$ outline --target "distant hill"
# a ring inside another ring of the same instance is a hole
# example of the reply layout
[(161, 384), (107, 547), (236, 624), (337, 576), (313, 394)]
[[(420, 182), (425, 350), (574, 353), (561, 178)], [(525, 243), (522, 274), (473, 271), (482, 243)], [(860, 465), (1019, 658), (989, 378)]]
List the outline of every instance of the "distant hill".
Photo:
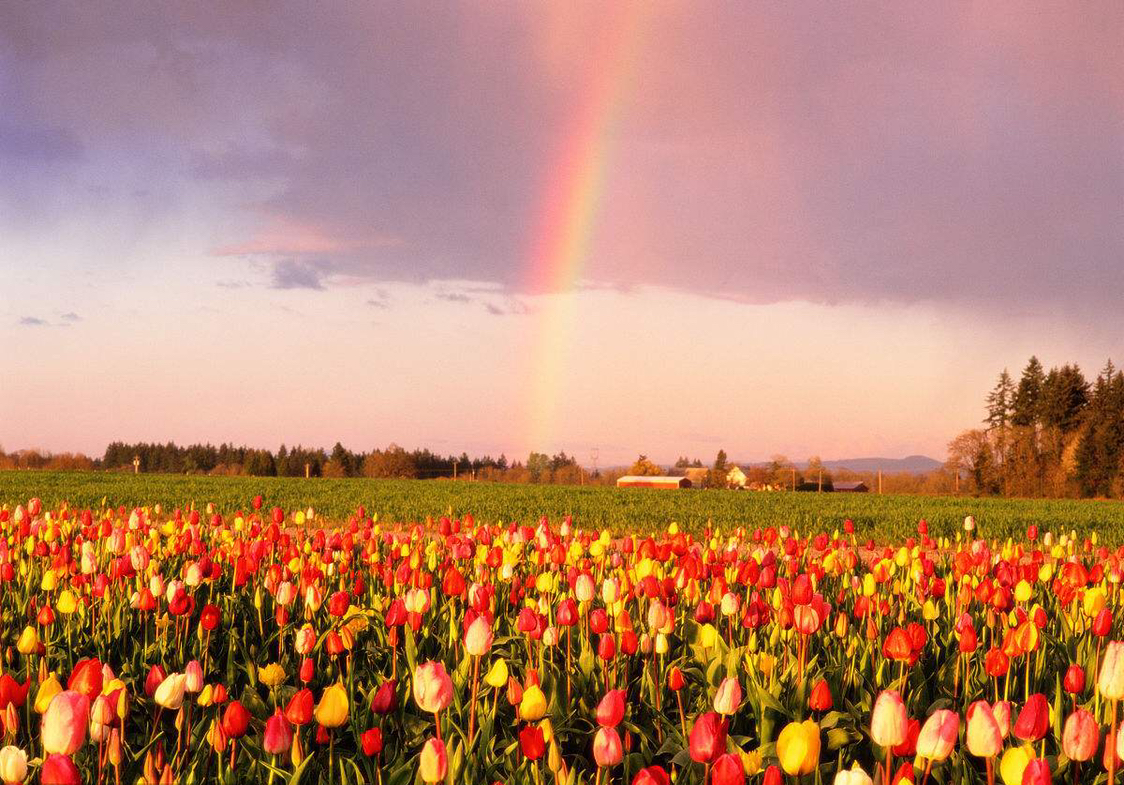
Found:
[[(822, 462), (825, 469), (847, 469), (857, 472), (912, 473), (925, 473), (940, 468), (943, 463), (929, 457), (920, 455), (912, 455), (902, 458), (891, 458), (873, 457), (832, 460), (826, 460)], [(796, 462), (797, 468), (806, 468), (807, 462)], [(754, 466), (766, 466), (769, 462), (753, 462)]]

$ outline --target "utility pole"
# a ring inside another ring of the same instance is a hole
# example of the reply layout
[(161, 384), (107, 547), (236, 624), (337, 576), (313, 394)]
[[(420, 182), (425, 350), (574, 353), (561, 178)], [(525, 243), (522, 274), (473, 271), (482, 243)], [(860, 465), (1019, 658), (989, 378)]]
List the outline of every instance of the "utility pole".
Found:
[(457, 468), (458, 462), (454, 459), (453, 466), (453, 481), (455, 482), (457, 479)]
[(796, 490), (796, 474), (795, 467), (792, 467), (791, 472), (792, 479), (791, 484), (793, 492)]
[(959, 470), (958, 467), (955, 471), (955, 493), (959, 495), (960, 489), (960, 481)]
[(881, 495), (883, 491), (882, 480), (882, 470), (878, 470), (878, 493)]
[(822, 492), (822, 484), (823, 486), (822, 477), (822, 470), (820, 470), (818, 474), (818, 483), (817, 492)]
[(310, 478), (310, 464), (311, 463), (307, 462), (304, 464), (305, 474), (305, 478), (308, 479)]
[(135, 455), (132, 462), (134, 467), (134, 473), (137, 474), (139, 473), (139, 468), (141, 461), (139, 455)]

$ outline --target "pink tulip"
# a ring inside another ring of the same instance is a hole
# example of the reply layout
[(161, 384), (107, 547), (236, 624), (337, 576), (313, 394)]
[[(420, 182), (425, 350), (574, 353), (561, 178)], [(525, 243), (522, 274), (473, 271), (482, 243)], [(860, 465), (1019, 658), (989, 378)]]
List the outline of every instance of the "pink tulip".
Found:
[(274, 713), (266, 722), (262, 746), (264, 751), (272, 755), (280, 755), (286, 753), (292, 745), (293, 735), (292, 726), (277, 707)]
[(875, 744), (882, 747), (893, 747), (902, 743), (906, 738), (908, 730), (908, 720), (906, 708), (898, 692), (894, 690), (884, 690), (878, 697), (873, 708), (871, 718), (871, 737)]
[(917, 741), (916, 755), (937, 762), (945, 761), (954, 749), (959, 734), (960, 720), (959, 716), (956, 712), (941, 709), (934, 712), (926, 721), (920, 731)]
[(432, 737), (425, 744), (420, 755), (419, 766), (419, 772), (423, 782), (432, 784), (440, 782), (445, 779), (448, 767), (448, 761), (446, 749), (443, 742)]
[(970, 705), (967, 711), (967, 722), (966, 745), (970, 753), (978, 757), (993, 758), (1003, 749), (1003, 735), (997, 722), (992, 706), (986, 701), (980, 700)]
[(1062, 748), (1064, 753), (1070, 760), (1083, 762), (1092, 759), (1095, 754), (1099, 741), (1099, 725), (1091, 713), (1084, 709), (1078, 708), (1067, 719), (1064, 726), (1062, 742)]
[(611, 767), (621, 762), (623, 754), (620, 736), (614, 727), (601, 727), (593, 739), (593, 753), (596, 764), (600, 767)]
[(742, 700), (742, 690), (737, 679), (733, 677), (727, 677), (720, 684), (713, 700), (713, 709), (719, 714), (725, 716), (731, 715), (736, 712)]
[(80, 693), (68, 690), (60, 692), (53, 697), (41, 720), (41, 738), (46, 754), (72, 755), (81, 748), (85, 740), (90, 707), (90, 701), (88, 697)]
[(476, 617), (466, 632), (464, 642), (466, 651), (470, 656), (480, 657), (486, 655), (492, 646), (493, 636), (491, 626), (486, 618), (482, 615)]
[(413, 679), (413, 692), (415, 700), (420, 708), (426, 712), (435, 714), (445, 709), (452, 702), (453, 692), (452, 683), (443, 663), (437, 662), (428, 662), (418, 666)]

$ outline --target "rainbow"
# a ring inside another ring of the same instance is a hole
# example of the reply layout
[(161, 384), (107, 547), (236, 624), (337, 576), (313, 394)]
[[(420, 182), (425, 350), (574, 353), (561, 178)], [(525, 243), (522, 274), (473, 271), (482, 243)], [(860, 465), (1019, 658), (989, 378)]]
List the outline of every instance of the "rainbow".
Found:
[(528, 439), (531, 450), (553, 450), (561, 384), (569, 364), (572, 332), (575, 322), (575, 289), (580, 284), (596, 228), (604, 187), (638, 47), (641, 2), (624, 2), (616, 6), (615, 17), (606, 25), (598, 47), (588, 58), (583, 99), (568, 125), (550, 165), (535, 234), (526, 269), (524, 289), (540, 297), (529, 372), (531, 388), (528, 398)]

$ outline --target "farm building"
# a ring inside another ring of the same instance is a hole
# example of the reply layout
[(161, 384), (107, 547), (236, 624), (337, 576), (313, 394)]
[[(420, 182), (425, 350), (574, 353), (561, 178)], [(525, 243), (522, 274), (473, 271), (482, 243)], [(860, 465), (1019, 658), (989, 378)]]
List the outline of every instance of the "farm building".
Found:
[(623, 476), (617, 480), (617, 487), (653, 488), (664, 489), (692, 488), (691, 480), (685, 477), (659, 476)]
[(833, 484), (834, 492), (842, 492), (863, 493), (870, 492), (868, 487), (863, 481), (840, 481)]

